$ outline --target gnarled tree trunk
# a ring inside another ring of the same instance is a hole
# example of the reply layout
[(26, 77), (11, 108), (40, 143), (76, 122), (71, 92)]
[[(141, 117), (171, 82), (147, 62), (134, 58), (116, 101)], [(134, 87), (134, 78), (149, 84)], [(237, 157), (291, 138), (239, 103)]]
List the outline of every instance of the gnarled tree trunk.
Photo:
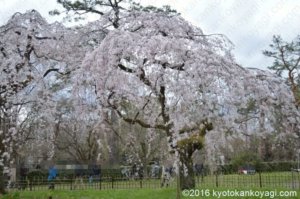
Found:
[(179, 164), (180, 185), (181, 190), (187, 189), (191, 189), (195, 188), (195, 178), (193, 166), (193, 160), (191, 155), (189, 154), (184, 154), (180, 153), (180, 166)]
[(191, 189), (195, 188), (195, 178), (193, 165), (193, 161), (192, 157), (194, 152), (203, 148), (205, 139), (204, 138), (206, 134), (206, 132), (211, 130), (214, 128), (213, 127), (212, 123), (211, 123), (206, 120), (204, 120), (199, 128), (198, 132), (193, 134), (189, 137), (181, 140), (177, 142), (177, 147), (179, 154), (180, 163), (179, 168), (180, 182), (180, 186), (181, 190), (186, 189)]

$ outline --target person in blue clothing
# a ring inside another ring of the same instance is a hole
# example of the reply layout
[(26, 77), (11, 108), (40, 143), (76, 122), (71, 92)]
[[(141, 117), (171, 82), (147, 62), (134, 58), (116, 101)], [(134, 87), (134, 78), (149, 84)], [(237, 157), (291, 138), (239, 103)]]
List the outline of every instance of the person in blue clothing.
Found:
[(54, 180), (56, 179), (57, 173), (57, 169), (53, 166), (52, 165), (49, 169), (48, 174), (49, 172), (48, 179), (49, 185), (49, 189), (54, 189)]

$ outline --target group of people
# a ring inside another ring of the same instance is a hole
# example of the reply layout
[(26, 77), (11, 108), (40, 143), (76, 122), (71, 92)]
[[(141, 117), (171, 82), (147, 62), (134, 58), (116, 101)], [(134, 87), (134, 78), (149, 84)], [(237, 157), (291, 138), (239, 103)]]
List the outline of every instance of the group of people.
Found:
[[(165, 187), (164, 186), (168, 187), (170, 183), (170, 181), (174, 172), (174, 168), (172, 167), (160, 167), (159, 165), (155, 164), (151, 167), (150, 173), (150, 177), (159, 177), (160, 169), (162, 169), (161, 172), (161, 187)], [(121, 171), (121, 172), (123, 176), (128, 178), (132, 177), (137, 178), (143, 178), (143, 168), (138, 166), (135, 164), (130, 168), (124, 167)], [(54, 189), (55, 187), (55, 178), (56, 180), (58, 174), (58, 170), (54, 166), (50, 166), (49, 170), (48, 171), (48, 178), (47, 178), (49, 185), (49, 189)], [(203, 172), (203, 166), (202, 164), (196, 165), (198, 164), (194, 165), (195, 174), (198, 175)], [(82, 184), (83, 180), (81, 173), (79, 176), (78, 171), (77, 171), (75, 180), (75, 184)], [(91, 171), (98, 176), (100, 176), (100, 169), (95, 170), (94, 167)], [(91, 183), (93, 182), (93, 175), (89, 175), (88, 178), (88, 182)]]
[[(88, 174), (87, 174), (85, 169), (75, 169), (75, 176), (74, 189), (75, 187), (79, 187), (83, 184), (83, 180), (85, 176), (88, 177), (88, 181), (90, 184), (95, 180), (94, 178), (95, 176), (97, 180), (98, 179), (100, 178), (101, 170), (100, 168), (95, 166), (91, 166), (91, 168), (89, 168), (89, 170)], [(56, 179), (58, 175), (58, 170), (54, 167), (56, 166), (50, 166), (50, 167), (48, 171), (48, 177), (49, 189), (54, 189), (55, 183), (55, 179)]]
[(136, 164), (132, 165), (134, 166), (129, 167), (125, 167), (121, 169), (121, 172), (122, 176), (128, 179), (132, 178), (134, 179), (143, 178), (143, 167)]

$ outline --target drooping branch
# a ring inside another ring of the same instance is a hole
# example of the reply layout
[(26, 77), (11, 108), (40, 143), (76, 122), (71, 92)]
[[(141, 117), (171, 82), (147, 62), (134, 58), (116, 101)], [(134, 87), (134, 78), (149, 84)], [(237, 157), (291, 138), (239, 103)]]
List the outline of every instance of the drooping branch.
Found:
[[(149, 79), (146, 78), (145, 72), (141, 67), (140, 72), (138, 75), (139, 79), (146, 85), (152, 88), (152, 85)], [(136, 73), (136, 70), (129, 68), (121, 64), (118, 64), (118, 68), (122, 70), (123, 71), (130, 73)]]
[(134, 70), (125, 66), (121, 64), (118, 64), (118, 68), (120, 68), (122, 70), (126, 72), (132, 73), (136, 72)]
[(4, 48), (5, 47), (1, 47), (0, 52), (1, 50), (1, 52), (5, 59), (7, 56), (7, 55)]
[(121, 118), (126, 122), (133, 125), (136, 124), (137, 124), (144, 128), (149, 128), (165, 130), (169, 128), (168, 125), (160, 124), (151, 125), (145, 121), (141, 120), (137, 118), (133, 118), (127, 117), (120, 111), (116, 105), (112, 104), (111, 100), (114, 94), (112, 91), (108, 97), (107, 102), (109, 106), (109, 108), (112, 108), (115, 112), (116, 110), (117, 115)]
[(161, 115), (163, 119), (164, 124), (168, 124), (170, 120), (170, 118), (167, 112), (165, 111), (167, 111), (166, 104), (166, 97), (165, 86), (161, 86), (160, 88), (159, 95), (159, 102), (161, 110), (159, 111), (161, 111)]
[(199, 129), (199, 125), (196, 125), (192, 127), (187, 127), (180, 130), (179, 133), (179, 134), (188, 133), (195, 131), (195, 130)]
[(52, 68), (54, 69), (49, 69), (44, 73), (43, 77), (46, 77), (49, 73), (54, 72), (56, 72), (60, 74), (61, 75), (68, 75), (72, 72), (70, 71), (63, 73), (58, 71), (60, 70), (56, 68)]
[(154, 61), (154, 64), (160, 64), (164, 69), (169, 68), (174, 70), (183, 71), (184, 71), (185, 62), (184, 64), (184, 62), (180, 64), (176, 65), (172, 65), (169, 63), (168, 62)]
[(140, 113), (140, 111), (142, 111), (144, 111), (147, 106), (150, 102), (150, 97), (151, 99), (152, 91), (149, 95), (147, 100), (141, 109), (141, 110), (136, 113), (135, 117), (133, 118), (136, 119), (137, 119)]

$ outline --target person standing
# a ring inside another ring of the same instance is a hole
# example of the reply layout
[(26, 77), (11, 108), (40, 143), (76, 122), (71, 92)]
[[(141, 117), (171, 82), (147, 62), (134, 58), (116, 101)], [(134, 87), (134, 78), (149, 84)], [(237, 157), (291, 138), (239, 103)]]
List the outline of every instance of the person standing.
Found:
[(57, 176), (57, 169), (53, 166), (52, 165), (49, 169), (48, 174), (49, 172), (48, 179), (49, 185), (49, 189), (54, 189), (55, 184), (54, 183), (55, 180)]

